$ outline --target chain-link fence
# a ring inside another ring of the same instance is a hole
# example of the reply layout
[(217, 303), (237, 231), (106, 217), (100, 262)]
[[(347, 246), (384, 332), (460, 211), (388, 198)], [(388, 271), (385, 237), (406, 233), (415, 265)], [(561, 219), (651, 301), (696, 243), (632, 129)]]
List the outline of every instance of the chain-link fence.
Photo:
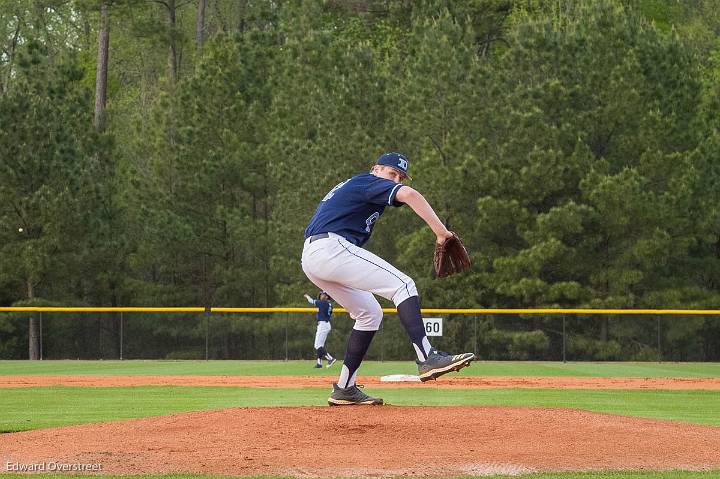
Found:
[[(6, 308), (0, 311), (0, 359), (227, 359), (258, 359), (279, 360), (312, 359), (315, 355), (313, 344), (316, 323), (312, 308), (270, 308), (233, 310), (229, 308), (164, 310), (160, 308), (79, 308), (64, 310), (60, 308)], [(426, 317), (442, 318), (442, 336), (430, 336), (431, 343), (439, 349), (451, 352), (473, 352), (482, 360), (540, 360), (563, 361), (602, 360), (673, 361), (718, 361), (720, 357), (720, 326), (719, 311), (690, 311), (566, 310), (562, 312), (542, 310), (427, 310)], [(370, 360), (411, 360), (415, 355), (395, 311), (388, 311), (367, 355)], [(347, 337), (354, 323), (342, 310), (334, 315), (326, 349), (338, 358), (343, 356)]]

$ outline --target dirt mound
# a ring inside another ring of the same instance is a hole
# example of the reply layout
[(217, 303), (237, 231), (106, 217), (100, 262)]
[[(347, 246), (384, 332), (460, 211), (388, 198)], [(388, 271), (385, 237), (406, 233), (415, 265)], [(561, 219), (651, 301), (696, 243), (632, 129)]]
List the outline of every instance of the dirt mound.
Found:
[(720, 428), (682, 423), (594, 413), (578, 410), (523, 407), (428, 407), (358, 406), (354, 407), (309, 407), (243, 408), (185, 413), (151, 418), (13, 433), (0, 435), (0, 459), (3, 464), (99, 464), (105, 474), (175, 473), (179, 472), (239, 475), (287, 475), (305, 477), (447, 476), (570, 470), (683, 469), (696, 470), (720, 468)]

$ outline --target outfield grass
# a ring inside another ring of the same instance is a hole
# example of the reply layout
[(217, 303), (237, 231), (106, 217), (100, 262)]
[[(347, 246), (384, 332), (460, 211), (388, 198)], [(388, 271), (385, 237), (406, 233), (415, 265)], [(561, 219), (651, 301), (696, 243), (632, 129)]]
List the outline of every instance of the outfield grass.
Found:
[[(314, 369), (312, 361), (240, 361), (230, 360), (208, 361), (125, 360), (99, 361), (71, 360), (48, 361), (2, 360), (0, 364), (0, 375), (218, 375), (244, 376), (260, 375), (279, 376), (318, 375), (337, 374), (337, 369)], [(686, 377), (691, 378), (720, 377), (720, 363), (669, 363), (635, 362), (507, 362), (478, 361), (462, 371), (462, 375), (477, 376), (574, 376), (597, 377)], [(394, 374), (418, 374), (413, 361), (365, 361), (359, 374), (375, 376)]]
[[(145, 386), (141, 387), (103, 388), (53, 387), (5, 389), (0, 396), (0, 432), (6, 432), (161, 415), (185, 411), (219, 409), (234, 407), (295, 406), (325, 406), (329, 390), (317, 388), (295, 389), (217, 387)], [(435, 406), (454, 405), (529, 406), (576, 408), (598, 412), (720, 426), (720, 395), (715, 391), (591, 390), (535, 389), (449, 389), (379, 388), (371, 391), (393, 405)]]

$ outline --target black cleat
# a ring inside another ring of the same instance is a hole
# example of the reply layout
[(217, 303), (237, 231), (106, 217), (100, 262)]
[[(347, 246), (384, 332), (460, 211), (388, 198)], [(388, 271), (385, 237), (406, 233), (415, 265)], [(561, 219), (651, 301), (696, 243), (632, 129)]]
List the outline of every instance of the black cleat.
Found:
[(333, 383), (333, 390), (328, 400), (328, 404), (331, 406), (344, 405), (382, 405), (384, 401), (380, 398), (375, 398), (368, 395), (361, 391), (357, 385), (350, 386), (346, 388), (341, 388), (335, 383)]
[(469, 365), (471, 361), (475, 359), (474, 353), (465, 353), (457, 355), (450, 355), (447, 353), (432, 349), (429, 354), (427, 360), (423, 362), (417, 361), (419, 373), (419, 379), (423, 382), (436, 378), (453, 371), (457, 371)]

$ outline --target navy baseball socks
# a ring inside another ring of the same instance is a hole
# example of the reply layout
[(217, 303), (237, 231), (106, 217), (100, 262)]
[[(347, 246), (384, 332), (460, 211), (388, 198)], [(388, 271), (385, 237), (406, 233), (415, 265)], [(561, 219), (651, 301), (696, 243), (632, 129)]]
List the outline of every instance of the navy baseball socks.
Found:
[(364, 393), (355, 383), (355, 379), (357, 371), (368, 349), (376, 331), (360, 331), (352, 328), (348, 341), (344, 360), (340, 376), (338, 383), (333, 384), (333, 389), (328, 399), (328, 404), (332, 406), (343, 405), (383, 405), (383, 399), (372, 397)]
[(330, 368), (337, 360), (331, 355), (327, 351), (324, 347), (316, 348), (317, 357), (316, 355), (316, 363), (315, 368), (322, 368), (322, 361), (324, 358), (327, 362), (326, 368)]
[(331, 355), (330, 355), (324, 347), (316, 348), (317, 357), (316, 355), (316, 363), (315, 368), (322, 368), (322, 361), (324, 358), (327, 362), (326, 368), (330, 368), (337, 360)]
[(320, 356), (318, 357), (318, 361), (321, 365), (321, 361), (323, 357), (327, 362), (326, 367), (329, 368), (336, 362), (336, 359), (329, 353), (327, 351), (323, 346), (321, 349)]
[(411, 296), (398, 305), (397, 309), (400, 320), (409, 336), (417, 355), (419, 361), (425, 361), (430, 353), (431, 346), (427, 338), (420, 310), (419, 296)]
[(347, 347), (340, 376), (337, 384), (342, 389), (355, 384), (355, 377), (358, 369), (368, 350), (376, 331), (361, 331), (353, 328), (348, 338)]
[(453, 371), (458, 371), (464, 367), (468, 366), (475, 357), (474, 353), (464, 353), (456, 355), (451, 355), (432, 348), (426, 336), (418, 296), (411, 296), (397, 306), (399, 317), (411, 340), (418, 358), (416, 362), (418, 366), (419, 378), (423, 382), (436, 378)]

